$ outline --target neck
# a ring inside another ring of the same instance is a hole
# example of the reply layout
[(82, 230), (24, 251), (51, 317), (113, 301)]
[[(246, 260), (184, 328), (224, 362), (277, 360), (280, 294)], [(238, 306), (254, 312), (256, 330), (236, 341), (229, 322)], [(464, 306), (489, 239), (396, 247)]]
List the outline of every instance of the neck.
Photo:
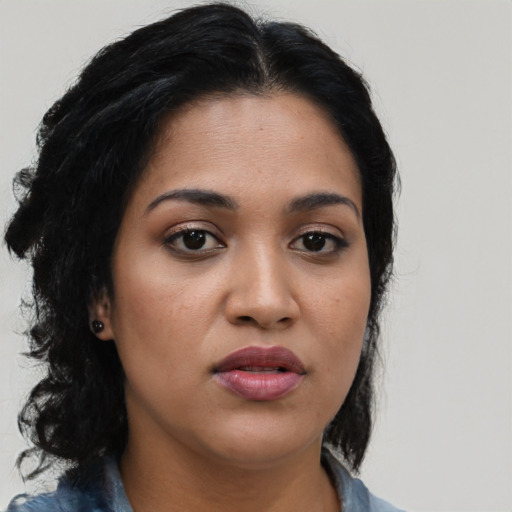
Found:
[(217, 511), (276, 512), (293, 511), (338, 512), (340, 508), (336, 492), (320, 462), (321, 442), (316, 442), (298, 454), (255, 468), (232, 465), (229, 461), (209, 459), (182, 446), (162, 447), (146, 442), (141, 446), (130, 440), (121, 461), (121, 472), (127, 495), (135, 512), (158, 512), (189, 511), (200, 512)]

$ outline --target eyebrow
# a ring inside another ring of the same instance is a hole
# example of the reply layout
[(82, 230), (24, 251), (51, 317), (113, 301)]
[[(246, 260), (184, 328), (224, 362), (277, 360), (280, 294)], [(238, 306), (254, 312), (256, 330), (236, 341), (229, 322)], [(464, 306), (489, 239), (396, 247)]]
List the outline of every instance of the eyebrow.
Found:
[(359, 220), (361, 216), (359, 209), (353, 201), (347, 197), (334, 193), (322, 192), (318, 192), (299, 197), (293, 200), (287, 205), (286, 210), (287, 213), (292, 213), (303, 212), (328, 206), (341, 204), (350, 207), (353, 211)]
[[(234, 210), (238, 208), (238, 204), (232, 197), (208, 190), (198, 189), (179, 189), (169, 191), (162, 194), (153, 200), (146, 209), (145, 214), (149, 213), (164, 201), (184, 201), (204, 206), (222, 208), (230, 210)], [(288, 214), (304, 212), (328, 206), (341, 204), (350, 207), (354, 212), (357, 218), (360, 219), (360, 214), (359, 210), (353, 201), (347, 197), (335, 193), (323, 192), (318, 192), (295, 198), (286, 206), (285, 211)]]
[(222, 208), (233, 210), (239, 206), (234, 199), (228, 196), (207, 190), (197, 189), (180, 189), (166, 192), (153, 200), (147, 207), (145, 212), (146, 214), (157, 207), (162, 202), (171, 200), (184, 201), (204, 206)]

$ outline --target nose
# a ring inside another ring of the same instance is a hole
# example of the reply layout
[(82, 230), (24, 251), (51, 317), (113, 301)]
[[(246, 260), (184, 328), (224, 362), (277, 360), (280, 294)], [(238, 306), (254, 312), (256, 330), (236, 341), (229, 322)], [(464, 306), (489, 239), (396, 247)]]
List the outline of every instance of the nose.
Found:
[(299, 305), (293, 293), (293, 284), (283, 257), (278, 254), (279, 251), (261, 249), (252, 251), (250, 255), (246, 254), (238, 257), (231, 270), (229, 293), (227, 298), (225, 312), (229, 322), (240, 325), (246, 324), (269, 330), (286, 328), (296, 322), (300, 315)]

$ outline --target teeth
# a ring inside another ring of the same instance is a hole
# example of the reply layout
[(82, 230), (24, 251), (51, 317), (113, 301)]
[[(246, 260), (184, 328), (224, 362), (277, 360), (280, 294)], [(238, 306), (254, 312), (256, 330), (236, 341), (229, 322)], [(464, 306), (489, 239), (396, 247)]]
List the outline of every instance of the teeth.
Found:
[(265, 372), (276, 372), (285, 371), (279, 367), (270, 367), (250, 366), (243, 366), (238, 369), (244, 371), (256, 373)]

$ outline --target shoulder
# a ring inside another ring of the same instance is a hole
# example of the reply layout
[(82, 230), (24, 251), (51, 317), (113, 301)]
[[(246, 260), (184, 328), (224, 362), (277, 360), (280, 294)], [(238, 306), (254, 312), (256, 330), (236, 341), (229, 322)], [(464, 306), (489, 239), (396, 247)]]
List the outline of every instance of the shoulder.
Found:
[(386, 501), (373, 495), (361, 480), (352, 477), (345, 467), (341, 463), (328, 449), (324, 449), (322, 455), (324, 464), (330, 472), (336, 486), (338, 493), (344, 512), (405, 512), (401, 509), (397, 508)]
[(109, 489), (104, 485), (107, 481), (105, 471), (108, 466), (103, 460), (92, 465), (76, 479), (72, 473), (64, 474), (59, 480), (58, 488), (53, 492), (32, 496), (25, 494), (16, 496), (10, 503), (5, 512), (110, 512), (112, 509), (109, 503)]
[(16, 496), (9, 504), (6, 512), (102, 512), (106, 509), (102, 508), (95, 496), (71, 489), (64, 493), (61, 489), (51, 493), (33, 496), (25, 495)]

